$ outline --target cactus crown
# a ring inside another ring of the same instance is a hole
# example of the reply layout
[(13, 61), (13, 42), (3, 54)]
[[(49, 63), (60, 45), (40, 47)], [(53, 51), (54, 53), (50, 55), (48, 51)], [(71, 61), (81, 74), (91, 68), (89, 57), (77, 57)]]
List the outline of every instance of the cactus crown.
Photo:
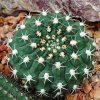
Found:
[(9, 46), (11, 47), (12, 51), (10, 55), (9, 56), (9, 63), (12, 67), (12, 76), (14, 76), (14, 78), (19, 77), (23, 79), (24, 83), (27, 87), (27, 90), (29, 86), (30, 87), (35, 88), (36, 92), (40, 95), (47, 95), (47, 93), (55, 91), (53, 92), (57, 95), (55, 95), (55, 97), (61, 94), (65, 89), (71, 90), (74, 92), (82, 82), (82, 81), (84, 77), (88, 77), (91, 75), (91, 71), (90, 71), (93, 66), (94, 62), (93, 61), (93, 53), (95, 49), (95, 43), (88, 35), (85, 31), (85, 24), (81, 22), (73, 20), (71, 16), (67, 15), (65, 16), (59, 12), (57, 11), (54, 13), (49, 13), (45, 11), (44, 11), (37, 17), (36, 15), (35, 17), (31, 16), (30, 15), (26, 16), (25, 23), (18, 25), (16, 29), (16, 33), (13, 38), (8, 40)]

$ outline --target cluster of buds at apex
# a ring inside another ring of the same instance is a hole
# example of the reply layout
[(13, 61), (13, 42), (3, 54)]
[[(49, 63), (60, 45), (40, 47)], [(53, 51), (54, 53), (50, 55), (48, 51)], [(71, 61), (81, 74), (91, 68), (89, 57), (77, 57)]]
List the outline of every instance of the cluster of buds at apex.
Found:
[(37, 31), (36, 34), (39, 38), (41, 36), (41, 32), (39, 31)]
[(49, 25), (47, 28), (47, 32), (51, 32), (51, 27)]
[(50, 54), (49, 54), (47, 59), (52, 59), (53, 55), (51, 52)]

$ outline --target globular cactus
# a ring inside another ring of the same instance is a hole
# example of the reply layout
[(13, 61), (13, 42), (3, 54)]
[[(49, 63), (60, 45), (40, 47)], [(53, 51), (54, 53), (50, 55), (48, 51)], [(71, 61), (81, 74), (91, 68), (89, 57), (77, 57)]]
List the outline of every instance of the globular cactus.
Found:
[(5, 76), (1, 75), (0, 78), (0, 100), (27, 100), (24, 94), (19, 91), (12, 83), (5, 78)]
[(25, 86), (30, 87), (35, 89), (39, 96), (40, 95), (47, 95), (52, 92), (55, 93), (55, 97), (59, 95), (64, 91), (62, 90), (70, 90), (74, 92), (78, 89), (81, 84), (84, 77), (89, 77), (91, 74), (91, 70), (93, 67), (94, 62), (93, 59), (93, 53), (95, 49), (96, 44), (95, 43), (88, 35), (85, 31), (85, 24), (82, 22), (77, 21), (73, 20), (71, 16), (69, 15), (64, 15), (59, 12), (60, 11), (55, 11), (55, 13), (50, 13), (46, 11), (44, 11), (38, 16), (33, 16), (27, 15), (24, 23), (18, 25), (16, 29), (16, 33), (13, 38), (8, 40), (8, 45), (11, 47), (12, 51), (10, 55), (9, 56), (9, 63), (12, 67), (12, 76), (16, 77), (20, 77), (24, 82)]

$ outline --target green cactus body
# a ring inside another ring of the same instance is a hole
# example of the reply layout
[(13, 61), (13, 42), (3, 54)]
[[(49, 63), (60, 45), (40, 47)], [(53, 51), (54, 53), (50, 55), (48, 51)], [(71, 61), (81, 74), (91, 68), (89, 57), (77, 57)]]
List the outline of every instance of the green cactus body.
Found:
[[(62, 90), (66, 90), (66, 89), (70, 90), (75, 91), (82, 82), (83, 78), (85, 77), (89, 77), (91, 72), (90, 71), (93, 66), (93, 53), (95, 49), (95, 43), (88, 35), (85, 31), (84, 23), (76, 21), (75, 21), (68, 15), (65, 16), (58, 12), (52, 13), (48, 13), (44, 11), (37, 17), (29, 16), (25, 18), (25, 23), (20, 25), (16, 28), (16, 33), (13, 38), (8, 40), (10, 46), (12, 50), (11, 54), (9, 56), (10, 59), (9, 62), (13, 69), (11, 74), (15, 77), (19, 77), (23, 79), (25, 84), (31, 88), (35, 88), (37, 93), (39, 93), (39, 95), (45, 95), (50, 92), (53, 92), (58, 94), (62, 93)], [(13, 72), (16, 70), (16, 73)]]
[(0, 100), (26, 100), (26, 97), (22, 94), (24, 93), (22, 93), (10, 82), (2, 75), (1, 77), (0, 75)]

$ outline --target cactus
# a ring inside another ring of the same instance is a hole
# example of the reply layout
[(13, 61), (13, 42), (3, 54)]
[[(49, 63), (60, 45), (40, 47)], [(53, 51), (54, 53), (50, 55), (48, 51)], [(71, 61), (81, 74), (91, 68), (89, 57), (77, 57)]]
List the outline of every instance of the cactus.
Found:
[(26, 100), (26, 97), (22, 94), (24, 93), (22, 93), (9, 81), (5, 78), (6, 77), (2, 75), (1, 77), (0, 75), (0, 98), (3, 100)]
[(55, 93), (55, 97), (62, 94), (64, 90), (69, 90), (73, 92), (80, 88), (79, 87), (82, 83), (83, 78), (91, 76), (91, 71), (93, 67), (94, 63), (93, 58), (93, 53), (95, 49), (96, 44), (95, 43), (88, 35), (85, 31), (85, 26), (84, 22), (80, 22), (75, 20), (69, 15), (64, 15), (58, 11), (57, 11), (50, 13), (46, 11), (42, 11), (39, 15), (40, 16), (35, 16), (27, 15), (25, 19), (25, 22), (21, 24), (16, 27), (16, 33), (13, 38), (8, 39), (8, 44), (10, 47), (12, 51), (8, 57), (9, 58), (8, 62), (12, 67), (12, 75), (14, 78), (18, 77), (22, 79), (27, 89), (30, 87), (35, 89), (36, 90), (36, 94), (43, 96), (43, 95), (47, 96), (51, 92)]

